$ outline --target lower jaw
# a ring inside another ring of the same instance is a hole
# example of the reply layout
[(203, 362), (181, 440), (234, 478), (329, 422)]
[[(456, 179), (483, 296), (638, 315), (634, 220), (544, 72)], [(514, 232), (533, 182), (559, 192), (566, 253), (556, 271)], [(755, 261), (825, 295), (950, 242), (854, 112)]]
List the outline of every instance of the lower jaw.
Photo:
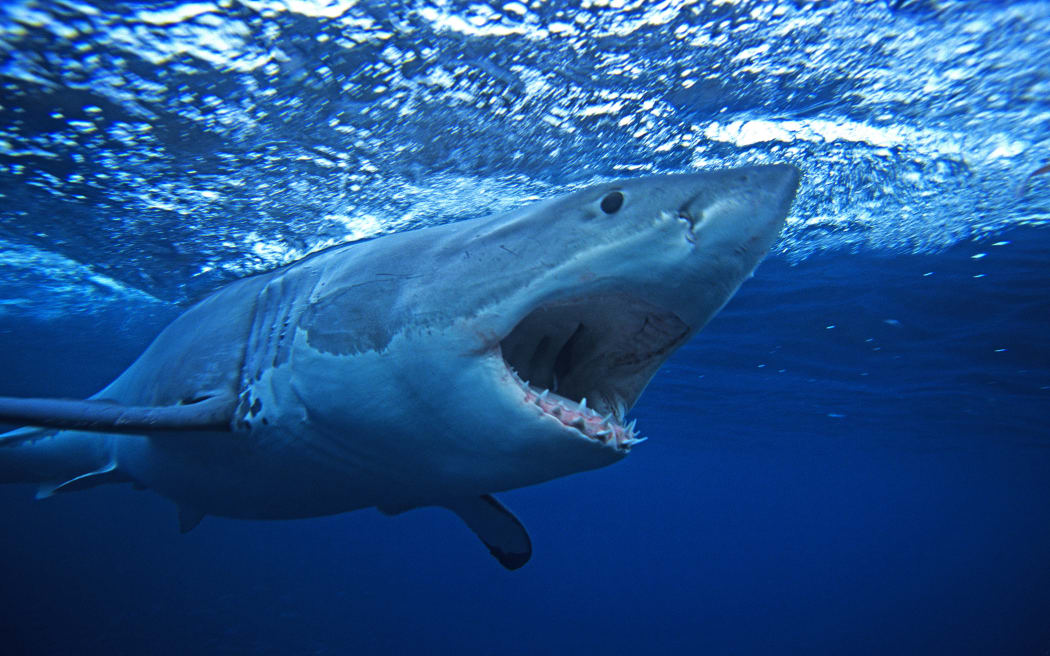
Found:
[(524, 401), (539, 408), (543, 413), (555, 419), (568, 429), (574, 430), (582, 437), (626, 453), (634, 446), (646, 440), (635, 429), (635, 420), (624, 426), (620, 421), (612, 411), (604, 415), (586, 405), (586, 399), (582, 399), (579, 403), (545, 389), (535, 387), (520, 379), (512, 369), (507, 369), (524, 394)]

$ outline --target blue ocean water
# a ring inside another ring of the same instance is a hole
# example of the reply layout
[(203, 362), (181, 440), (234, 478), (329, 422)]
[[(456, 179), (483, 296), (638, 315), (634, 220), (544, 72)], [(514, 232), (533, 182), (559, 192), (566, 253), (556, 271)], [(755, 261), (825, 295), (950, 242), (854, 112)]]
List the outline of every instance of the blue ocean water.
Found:
[(614, 467), (500, 495), (533, 534), (534, 559), (520, 572), (504, 572), (445, 510), (419, 510), (391, 519), (370, 511), (292, 523), (211, 519), (180, 536), (170, 501), (117, 486), (35, 502), (29, 487), (0, 487), (0, 653), (428, 653), (1050, 654), (1050, 280), (1050, 173), (1029, 176), (1050, 163), (1050, 4), (1043, 2), (660, 2), (585, 0), (579, 3), (358, 2), (346, 1), (92, 2), (57, 0), (0, 5), (0, 395), (87, 396), (114, 378), (187, 303), (228, 280), (285, 263), (331, 244), (485, 214), (608, 177), (778, 161), (799, 165), (805, 178), (786, 230), (770, 258), (715, 320), (660, 371), (631, 415), (651, 439)]

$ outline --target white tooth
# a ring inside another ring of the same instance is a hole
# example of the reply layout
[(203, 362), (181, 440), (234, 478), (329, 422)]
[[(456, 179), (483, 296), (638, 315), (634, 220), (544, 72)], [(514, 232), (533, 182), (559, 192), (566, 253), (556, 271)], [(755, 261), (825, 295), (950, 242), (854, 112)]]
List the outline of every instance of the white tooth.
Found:
[(639, 438), (631, 438), (624, 440), (623, 444), (629, 446), (633, 446), (648, 440), (648, 437), (643, 437)]
[(546, 398), (549, 392), (549, 390), (548, 389), (544, 389), (540, 394), (538, 397), (538, 400), (542, 400)]
[(631, 421), (631, 423), (627, 425), (627, 432), (632, 435), (633, 435), (635, 431), (634, 431), (637, 420), (636, 419)]
[(586, 425), (584, 419), (581, 417), (577, 417), (572, 423), (571, 425), (576, 428), (583, 430)]
[(581, 409), (587, 409), (586, 398), (587, 397), (583, 397), (581, 400), (579, 406), (580, 404)]
[(560, 417), (562, 413), (562, 409), (560, 405), (556, 404), (553, 407), (550, 411), (551, 414), (556, 417)]
[(602, 422), (603, 424), (607, 424), (612, 417), (614, 413), (610, 412), (602, 418)]
[(596, 432), (596, 436), (600, 437), (604, 437), (610, 435), (612, 432), (612, 430), (604, 430), (597, 433)]

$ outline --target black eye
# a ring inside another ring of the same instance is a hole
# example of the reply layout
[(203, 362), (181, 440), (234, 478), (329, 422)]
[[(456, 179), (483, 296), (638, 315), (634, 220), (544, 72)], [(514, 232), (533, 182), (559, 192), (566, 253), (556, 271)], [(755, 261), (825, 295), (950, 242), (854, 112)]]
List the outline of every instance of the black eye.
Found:
[(618, 211), (622, 206), (624, 201), (624, 197), (622, 193), (618, 191), (614, 191), (605, 196), (601, 202), (600, 206), (603, 212), (607, 214), (612, 214)]

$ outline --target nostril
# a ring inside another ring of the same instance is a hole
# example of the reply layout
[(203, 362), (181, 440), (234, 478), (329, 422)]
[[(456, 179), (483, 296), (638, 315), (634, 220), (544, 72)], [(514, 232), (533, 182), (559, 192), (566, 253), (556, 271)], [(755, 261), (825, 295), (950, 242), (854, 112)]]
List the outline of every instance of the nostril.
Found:
[(696, 222), (689, 213), (679, 209), (677, 216), (678, 220), (685, 222), (686, 226), (686, 230), (685, 234), (686, 238), (689, 242), (695, 243), (695, 234)]

